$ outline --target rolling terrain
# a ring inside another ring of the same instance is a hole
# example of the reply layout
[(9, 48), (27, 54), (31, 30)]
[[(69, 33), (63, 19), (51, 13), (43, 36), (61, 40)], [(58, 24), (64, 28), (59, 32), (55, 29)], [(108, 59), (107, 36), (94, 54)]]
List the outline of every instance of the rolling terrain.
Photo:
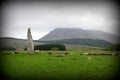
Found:
[[(58, 28), (54, 30), (53, 30), (49, 33), (40, 39), (38, 40), (34, 40), (34, 44), (36, 45), (45, 44), (64, 44), (66, 46), (67, 50), (70, 45), (73, 49), (74, 46), (78, 46), (82, 47), (82, 46), (86, 47), (84, 46), (95, 47), (106, 47), (112, 44), (112, 43), (116, 43), (120, 41), (118, 41), (119, 36), (118, 36), (108, 33), (102, 31), (92, 30), (88, 30), (73, 28)], [(16, 49), (17, 50), (24, 50), (24, 49), (27, 45), (27, 40), (23, 39), (20, 39), (8, 37), (1, 37), (0, 39), (1, 47), (12, 47)]]
[[(71, 45), (72, 48), (76, 48), (76, 46), (83, 47), (89, 47), (87, 46), (92, 47), (106, 47), (110, 45), (111, 45), (111, 43), (103, 40), (91, 39), (86, 39), (75, 38), (71, 39), (64, 39), (58, 40), (46, 41), (34, 40), (34, 45), (49, 44), (64, 44), (68, 50), (69, 49)], [(23, 39), (12, 38), (8, 37), (4, 37), (0, 38), (0, 40), (1, 46), (0, 47), (12, 47), (16, 49), (18, 51), (24, 50), (25, 47), (27, 47), (27, 40)]]
[[(19, 51), (24, 50), (25, 47), (27, 47), (27, 40), (25, 39), (20, 39), (8, 37), (1, 37), (0, 40), (0, 44), (1, 46), (0, 47), (12, 47)], [(44, 44), (36, 41), (35, 41), (34, 40), (34, 45), (35, 45)]]

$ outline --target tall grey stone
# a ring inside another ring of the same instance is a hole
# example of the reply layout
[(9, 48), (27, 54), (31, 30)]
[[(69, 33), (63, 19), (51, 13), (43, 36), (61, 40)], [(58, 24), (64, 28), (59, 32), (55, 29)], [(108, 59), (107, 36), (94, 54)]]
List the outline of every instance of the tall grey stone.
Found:
[(34, 45), (31, 33), (30, 28), (28, 28), (27, 37), (27, 51), (32, 54), (34, 53)]

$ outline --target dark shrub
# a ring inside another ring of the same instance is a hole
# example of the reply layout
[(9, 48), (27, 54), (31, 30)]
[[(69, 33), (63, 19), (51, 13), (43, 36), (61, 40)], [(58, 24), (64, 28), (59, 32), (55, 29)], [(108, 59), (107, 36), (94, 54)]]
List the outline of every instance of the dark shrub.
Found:
[(92, 53), (88, 53), (87, 55), (92, 55)]
[(66, 52), (63, 54), (67, 55), (70, 53)]
[(52, 55), (52, 52), (48, 52), (49, 55)]
[(14, 52), (15, 54), (19, 54), (19, 52)]
[(102, 54), (98, 54), (101, 55), (107, 55), (104, 53), (100, 53)]
[(84, 55), (82, 54), (80, 53), (80, 55)]
[(95, 53), (91, 54), (94, 55), (98, 55)]
[(101, 55), (112, 55), (112, 54), (100, 53), (102, 54), (98, 54)]

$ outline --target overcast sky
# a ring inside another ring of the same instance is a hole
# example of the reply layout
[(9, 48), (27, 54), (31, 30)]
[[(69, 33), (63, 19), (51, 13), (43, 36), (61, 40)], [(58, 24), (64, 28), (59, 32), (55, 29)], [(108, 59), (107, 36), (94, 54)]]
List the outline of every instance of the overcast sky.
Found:
[(39, 39), (52, 30), (56, 28), (61, 28), (59, 27), (66, 28), (75, 28), (90, 29), (99, 30), (116, 34), (115, 28), (116, 30), (118, 25), (119, 19), (117, 13), (118, 9), (116, 4), (113, 2), (89, 2), (74, 2), (76, 1), (68, 2), (45, 2), (41, 1), (37, 2), (33, 1), (35, 2), (7, 2), (2, 5), (2, 20), (3, 24), (2, 26), (3, 34), (0, 36), (8, 37), (12, 37), (26, 39), (27, 37), (27, 29), (30, 28), (31, 28), (32, 35), (34, 40), (35, 40)]

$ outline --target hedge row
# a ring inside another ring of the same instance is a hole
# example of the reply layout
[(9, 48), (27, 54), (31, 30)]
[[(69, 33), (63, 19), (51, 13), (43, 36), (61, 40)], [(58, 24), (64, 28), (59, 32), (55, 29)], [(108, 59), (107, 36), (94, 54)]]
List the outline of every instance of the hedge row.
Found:
[[(46, 44), (42, 45), (37, 45), (33, 48), (36, 50), (47, 50), (60, 51), (58, 50), (62, 51), (65, 51), (66, 49), (66, 47), (62, 44)], [(27, 48), (23, 49), (26, 50), (27, 50)]]

